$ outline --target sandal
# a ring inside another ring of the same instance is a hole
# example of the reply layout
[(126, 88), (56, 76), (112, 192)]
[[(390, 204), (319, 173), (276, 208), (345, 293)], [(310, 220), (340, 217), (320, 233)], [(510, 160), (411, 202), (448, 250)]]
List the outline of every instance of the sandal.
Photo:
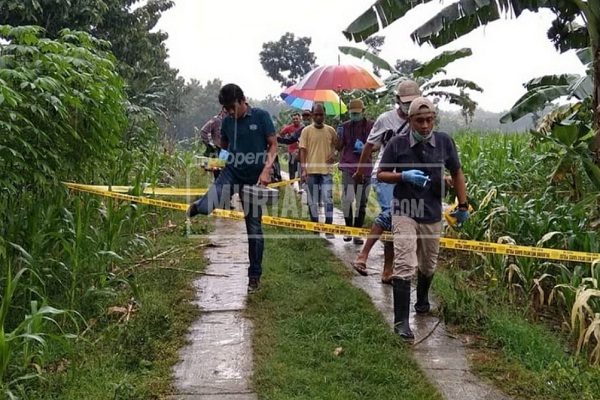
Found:
[(367, 276), (368, 275), (367, 272), (366, 263), (358, 261), (356, 261), (351, 263), (356, 272), (363, 276)]

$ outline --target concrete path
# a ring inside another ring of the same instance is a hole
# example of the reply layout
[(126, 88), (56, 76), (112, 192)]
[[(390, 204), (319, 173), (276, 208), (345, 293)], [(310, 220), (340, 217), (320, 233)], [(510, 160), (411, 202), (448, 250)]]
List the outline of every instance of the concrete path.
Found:
[[(211, 236), (216, 247), (206, 249), (205, 255), (210, 261), (205, 275), (196, 282), (198, 289), (198, 304), (202, 311), (202, 316), (191, 328), (189, 345), (181, 350), (180, 362), (174, 369), (176, 393), (171, 400), (256, 400), (257, 396), (249, 391), (248, 381), (252, 372), (251, 323), (241, 315), (245, 305), (247, 278), (247, 241), (243, 221), (216, 219), (215, 233)], [(443, 324), (437, 318), (429, 316), (416, 316), (412, 314), (411, 318), (413, 330), (416, 337), (412, 355), (426, 374), (437, 387), (446, 400), (509, 400), (506, 396), (493, 387), (481, 381), (469, 371), (465, 347), (461, 341), (447, 334)], [(353, 280), (354, 284), (366, 292), (391, 325), (393, 321), (392, 297), (391, 286), (380, 284), (380, 274), (383, 263), (383, 247), (378, 243), (371, 253), (368, 263), (369, 277), (356, 276)], [(360, 251), (360, 246), (345, 242), (339, 236), (328, 241), (333, 252), (351, 269), (350, 263)], [(333, 223), (343, 225), (343, 215), (336, 209)]]
[(212, 243), (216, 246), (207, 248), (205, 255), (209, 260), (205, 275), (195, 282), (198, 292), (196, 301), (202, 312), (201, 317), (192, 325), (189, 336), (190, 343), (180, 351), (180, 361), (174, 368), (176, 395), (169, 397), (173, 400), (256, 400), (257, 396), (249, 390), (248, 381), (252, 372), (252, 323), (243, 316), (247, 292), (247, 251), (248, 247), (244, 221), (215, 219), (215, 230), (211, 237)]
[[(439, 390), (445, 399), (452, 400), (506, 400), (510, 399), (492, 386), (480, 380), (470, 372), (465, 348), (463, 343), (458, 339), (448, 335), (442, 321), (432, 316), (419, 316), (415, 314), (411, 303), (411, 326), (415, 336), (415, 344), (412, 348), (414, 357), (421, 368)], [(371, 298), (375, 306), (385, 317), (392, 328), (393, 324), (393, 313), (392, 286), (379, 283), (383, 262), (383, 247), (379, 241), (372, 250), (367, 265), (369, 275), (364, 277), (357, 274), (353, 281), (354, 285), (365, 291)], [(329, 241), (333, 252), (352, 270), (351, 262), (356, 258), (362, 247), (349, 242), (344, 242), (341, 236)], [(334, 224), (344, 225), (343, 213), (335, 209)], [(436, 308), (435, 298), (431, 297), (432, 308)], [(414, 284), (412, 298), (414, 304), (416, 295)]]

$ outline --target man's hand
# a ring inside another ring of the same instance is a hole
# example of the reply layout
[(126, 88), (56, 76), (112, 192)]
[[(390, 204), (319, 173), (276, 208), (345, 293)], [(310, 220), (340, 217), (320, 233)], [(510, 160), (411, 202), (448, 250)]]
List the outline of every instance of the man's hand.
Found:
[(329, 156), (326, 162), (328, 163), (326, 164), (333, 164), (335, 160), (335, 153), (331, 152)]
[(261, 185), (265, 186), (269, 184), (271, 181), (271, 175), (269, 170), (266, 170), (264, 168), (259, 177), (259, 179), (258, 184)]
[(305, 168), (302, 168), (301, 173), (300, 179), (300, 183), (302, 184), (307, 182), (307, 178), (308, 176), (307, 172)]
[(365, 181), (364, 173), (356, 171), (352, 176), (353, 179), (355, 183), (360, 184), (364, 183)]
[(446, 186), (453, 188), (454, 186), (453, 180), (451, 176), (447, 175), (444, 175), (444, 182)]
[(424, 174), (424, 172), (420, 170), (412, 169), (413, 170), (403, 171), (402, 174), (402, 181), (410, 183), (418, 187), (424, 187), (430, 180), (430, 178)]

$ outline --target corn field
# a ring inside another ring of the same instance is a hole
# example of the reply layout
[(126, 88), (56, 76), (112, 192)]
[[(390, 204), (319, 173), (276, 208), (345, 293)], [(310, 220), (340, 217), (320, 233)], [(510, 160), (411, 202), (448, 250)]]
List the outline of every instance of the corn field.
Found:
[[(475, 210), (470, 220), (458, 231), (450, 231), (449, 235), (463, 239), (573, 250), (599, 253), (600, 241), (597, 233), (598, 217), (597, 194), (590, 183), (586, 183), (582, 165), (575, 158), (566, 166), (561, 150), (551, 143), (534, 141), (530, 134), (481, 134), (465, 132), (455, 136), (468, 184), (469, 199)], [(585, 352), (593, 365), (600, 365), (600, 271), (599, 260), (591, 264), (567, 263), (521, 257), (480, 254), (469, 254), (468, 266), (490, 286), (502, 285), (507, 291), (512, 302), (536, 311), (552, 312), (562, 323), (563, 328), (572, 335), (578, 353)]]

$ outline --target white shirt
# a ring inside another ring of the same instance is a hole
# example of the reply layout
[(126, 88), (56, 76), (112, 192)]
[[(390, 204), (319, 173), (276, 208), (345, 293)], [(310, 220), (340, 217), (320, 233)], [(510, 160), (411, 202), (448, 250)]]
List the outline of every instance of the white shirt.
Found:
[[(373, 167), (372, 176), (373, 179), (377, 179), (377, 171), (382, 158), (385, 147), (382, 142), (384, 133), (389, 130), (393, 130), (395, 132), (404, 124), (406, 120), (400, 117), (400, 116), (395, 108), (380, 115), (376, 120), (367, 138), (367, 143), (371, 144), (375, 146), (381, 145), (378, 155)], [(410, 131), (410, 125), (407, 123), (400, 134), (406, 133)]]

